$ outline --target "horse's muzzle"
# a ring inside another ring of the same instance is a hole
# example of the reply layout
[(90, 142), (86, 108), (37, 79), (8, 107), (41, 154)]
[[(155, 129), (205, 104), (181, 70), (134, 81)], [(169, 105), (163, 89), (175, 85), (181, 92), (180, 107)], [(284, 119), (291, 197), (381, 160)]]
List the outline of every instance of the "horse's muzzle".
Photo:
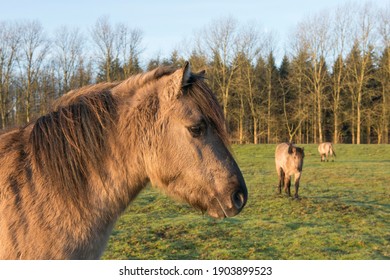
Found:
[(245, 206), (247, 198), (247, 194), (246, 196), (242, 191), (238, 191), (232, 194), (232, 201), (234, 206), (237, 210), (241, 211), (241, 209)]
[(223, 218), (232, 217), (238, 215), (246, 205), (248, 197), (248, 191), (243, 177), (241, 172), (235, 164), (235, 169), (231, 173), (232, 175), (228, 178), (227, 182), (219, 182), (219, 186), (223, 186), (219, 188), (220, 192), (213, 198), (209, 206), (208, 213), (211, 217), (218, 218)]
[(248, 194), (247, 189), (245, 183), (243, 179), (241, 179), (239, 184), (235, 191), (231, 194), (231, 203), (232, 207), (227, 209), (225, 213), (227, 217), (232, 217), (239, 214), (246, 204), (248, 198)]

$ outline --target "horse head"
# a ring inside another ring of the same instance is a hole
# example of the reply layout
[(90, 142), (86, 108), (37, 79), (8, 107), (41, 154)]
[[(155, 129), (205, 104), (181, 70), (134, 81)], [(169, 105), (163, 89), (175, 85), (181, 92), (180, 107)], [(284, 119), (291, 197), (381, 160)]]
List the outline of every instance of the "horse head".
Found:
[(214, 95), (204, 81), (204, 73), (192, 74), (188, 62), (184, 67), (160, 78), (158, 84), (155, 88), (157, 95), (158, 110), (154, 116), (155, 120), (153, 126), (154, 136), (149, 140), (151, 149), (144, 153), (148, 176), (153, 184), (166, 191), (169, 195), (180, 198), (196, 208), (216, 218), (230, 217), (238, 214), (243, 208), (247, 200), (247, 189), (240, 170), (230, 151), (223, 113)]

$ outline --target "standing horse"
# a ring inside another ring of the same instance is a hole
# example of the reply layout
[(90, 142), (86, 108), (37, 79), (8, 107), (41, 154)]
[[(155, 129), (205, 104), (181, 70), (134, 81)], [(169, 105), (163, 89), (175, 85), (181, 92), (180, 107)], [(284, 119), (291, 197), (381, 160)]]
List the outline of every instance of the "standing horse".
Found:
[(230, 152), (223, 114), (214, 95), (204, 81), (204, 73), (192, 74), (188, 62), (181, 70), (164, 67), (132, 77), (120, 83), (107, 83), (83, 88), (66, 94), (57, 101), (50, 112), (24, 127), (10, 131), (0, 136), (0, 259), (96, 259), (101, 256), (117, 218), (148, 182), (164, 191), (169, 195), (184, 201), (215, 218), (231, 217), (240, 213), (247, 201), (247, 189), (241, 172)]
[(325, 161), (329, 161), (329, 156), (333, 157), (332, 158), (332, 161), (334, 161), (334, 157), (336, 157), (336, 154), (333, 147), (332, 143), (328, 142), (324, 142), (324, 143), (319, 144), (318, 149), (318, 151), (321, 157), (321, 162), (327, 160)]
[(278, 176), (279, 182), (278, 184), (279, 194), (281, 193), (282, 185), (284, 186), (284, 190), (290, 197), (291, 195), (290, 189), (291, 183), (291, 176), (295, 175), (294, 176), (295, 194), (294, 198), (298, 198), (299, 183), (302, 171), (304, 155), (304, 148), (297, 147), (291, 143), (282, 143), (277, 146), (275, 152), (275, 159), (276, 169)]

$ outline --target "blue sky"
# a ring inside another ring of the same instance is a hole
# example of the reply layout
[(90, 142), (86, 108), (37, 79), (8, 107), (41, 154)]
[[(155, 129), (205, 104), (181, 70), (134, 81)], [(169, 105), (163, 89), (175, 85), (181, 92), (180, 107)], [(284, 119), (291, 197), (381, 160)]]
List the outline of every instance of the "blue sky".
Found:
[[(199, 0), (195, 1), (189, 0), (176, 1), (170, 0), (157, 1), (147, 0), (133, 1), (127, 0), (65, 0), (61, 1), (51, 0), (0, 0), (0, 20), (12, 20), (35, 19), (40, 21), (48, 32), (52, 32), (61, 25), (66, 25), (70, 27), (77, 26), (86, 34), (100, 16), (109, 16), (112, 23), (122, 22), (143, 30), (143, 44), (145, 48), (144, 56), (153, 56), (159, 53), (163, 56), (168, 54), (186, 38), (190, 38), (193, 33), (210, 24), (213, 20), (232, 15), (239, 23), (256, 22), (265, 29), (278, 33), (278, 42), (282, 42), (295, 25), (306, 16), (327, 9), (333, 9), (346, 2), (365, 2), (367, 1), (333, 0), (312, 1), (308, 0), (240, 0), (236, 1), (230, 0)], [(389, 5), (389, 0), (370, 1), (383, 7)]]

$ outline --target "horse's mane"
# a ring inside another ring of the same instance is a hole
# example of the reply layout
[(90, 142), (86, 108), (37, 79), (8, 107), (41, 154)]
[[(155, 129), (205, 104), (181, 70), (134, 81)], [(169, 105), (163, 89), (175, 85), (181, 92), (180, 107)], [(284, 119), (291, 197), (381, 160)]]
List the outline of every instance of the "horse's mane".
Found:
[(86, 193), (83, 187), (87, 182), (89, 168), (97, 168), (100, 175), (105, 173), (99, 169), (107, 152), (107, 145), (105, 145), (108, 128), (112, 126), (116, 118), (116, 101), (108, 90), (104, 90), (101, 92), (93, 92), (89, 94), (81, 95), (72, 103), (57, 107), (55, 111), (52, 111), (38, 119), (35, 124), (30, 135), (30, 139), (32, 146), (33, 159), (38, 167), (46, 173), (48, 178), (52, 178), (52, 185), (68, 191), (75, 198)]
[[(71, 91), (55, 101), (49, 113), (37, 119), (30, 134), (31, 150), (35, 163), (52, 181), (52, 185), (58, 187), (59, 194), (65, 191), (75, 199), (88, 193), (85, 188), (91, 167), (102, 178), (108, 174), (103, 170), (104, 162), (110, 151), (106, 144), (108, 134), (115, 126), (118, 119), (117, 113), (118, 101), (117, 97), (121, 95), (132, 95), (139, 88), (146, 84), (157, 80), (166, 75), (172, 74), (176, 69), (169, 67), (161, 67), (149, 72), (133, 76), (123, 82), (105, 83), (84, 87), (80, 89)], [(227, 136), (223, 114), (214, 95), (203, 81), (203, 77), (192, 75), (189, 83), (182, 90), (192, 98), (206, 117), (211, 125), (213, 125), (223, 141), (227, 144)]]

